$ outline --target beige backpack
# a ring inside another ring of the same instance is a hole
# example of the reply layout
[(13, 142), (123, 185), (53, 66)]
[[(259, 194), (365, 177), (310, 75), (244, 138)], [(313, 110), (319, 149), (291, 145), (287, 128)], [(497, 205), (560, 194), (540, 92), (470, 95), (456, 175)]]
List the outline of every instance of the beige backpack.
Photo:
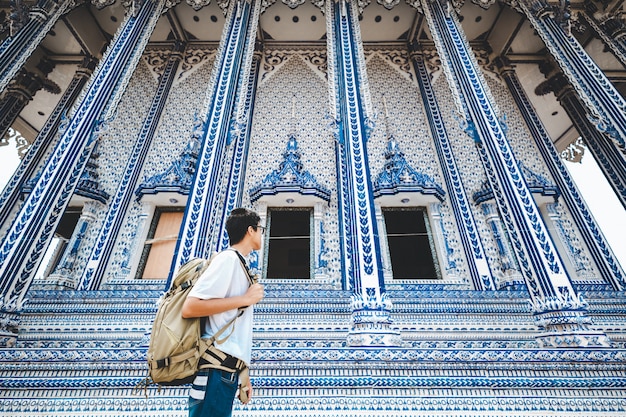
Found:
[(145, 382), (146, 386), (155, 383), (162, 385), (181, 385), (192, 382), (198, 368), (198, 362), (201, 355), (207, 348), (207, 341), (201, 338), (201, 318), (183, 318), (181, 314), (183, 304), (194, 284), (210, 264), (210, 260), (202, 259), (192, 259), (183, 265), (175, 276), (168, 292), (163, 295), (153, 324), (147, 356), (149, 375)]
[[(136, 390), (145, 389), (150, 385), (155, 384), (170, 386), (184, 385), (192, 382), (197, 372), (200, 359), (218, 337), (241, 316), (245, 307), (240, 308), (238, 314), (209, 339), (202, 339), (201, 318), (191, 318), (187, 319), (182, 317), (182, 307), (190, 291), (198, 279), (208, 267), (213, 257), (209, 260), (197, 258), (189, 261), (182, 266), (174, 278), (169, 290), (161, 298), (152, 328), (147, 356), (149, 375), (136, 386)], [(251, 274), (242, 256), (235, 250), (251, 284), (256, 281), (256, 277)]]

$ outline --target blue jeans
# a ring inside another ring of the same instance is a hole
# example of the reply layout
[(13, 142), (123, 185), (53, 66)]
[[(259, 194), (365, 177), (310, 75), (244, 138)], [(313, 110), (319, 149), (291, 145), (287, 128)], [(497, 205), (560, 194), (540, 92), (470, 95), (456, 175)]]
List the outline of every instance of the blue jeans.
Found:
[(190, 390), (189, 403), (189, 417), (231, 417), (234, 397), (238, 388), (238, 372), (233, 373), (214, 369), (203, 369), (198, 372)]

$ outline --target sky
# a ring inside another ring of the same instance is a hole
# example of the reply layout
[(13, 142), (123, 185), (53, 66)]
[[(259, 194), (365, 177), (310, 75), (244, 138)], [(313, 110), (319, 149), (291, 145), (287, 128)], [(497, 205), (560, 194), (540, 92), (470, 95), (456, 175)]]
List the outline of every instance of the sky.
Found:
[(626, 212), (608, 183), (590, 152), (586, 151), (582, 159), (581, 163), (567, 162), (565, 164), (592, 214), (623, 268), (626, 268)]
[[(586, 151), (580, 163), (569, 162), (565, 163), (595, 219), (603, 232), (613, 251), (622, 266), (626, 269), (626, 218), (626, 212), (611, 189), (590, 152)], [(14, 140), (11, 139), (9, 145), (0, 147), (0, 189), (3, 189), (19, 162)]]
[(15, 170), (19, 164), (19, 160), (16, 148), (15, 138), (10, 138), (8, 145), (0, 147), (0, 190), (3, 190), (6, 184), (10, 179), (12, 174)]

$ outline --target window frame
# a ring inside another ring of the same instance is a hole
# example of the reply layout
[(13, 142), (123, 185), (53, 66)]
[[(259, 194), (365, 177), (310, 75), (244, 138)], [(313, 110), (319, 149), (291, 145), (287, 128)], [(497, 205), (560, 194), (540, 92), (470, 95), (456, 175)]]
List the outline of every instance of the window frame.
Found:
[[(43, 280), (48, 279), (56, 275), (55, 273), (67, 251), (74, 235), (83, 215), (83, 206), (69, 206), (63, 213), (53, 235), (53, 238), (48, 248), (44, 253), (42, 262), (38, 268), (35, 275), (36, 279)], [(65, 237), (59, 233), (59, 228), (67, 228), (68, 233)]]
[[(382, 228), (381, 239), (384, 246), (384, 268), (389, 272), (384, 275), (388, 283), (403, 283), (416, 284), (438, 282), (444, 280), (437, 250), (434, 231), (431, 222), (430, 214), (427, 206), (418, 206), (404, 207), (391, 206), (387, 207), (381, 207), (379, 224)], [(389, 235), (387, 230), (386, 215), (390, 212), (413, 212), (417, 214), (422, 214), (430, 252), (435, 277), (427, 277), (397, 278), (394, 276), (391, 249), (389, 243)]]
[[(168, 270), (163, 278), (145, 278), (143, 277), (145, 269), (148, 264), (148, 259), (152, 248), (152, 244), (147, 242), (154, 238), (157, 229), (163, 213), (168, 213), (179, 212), (184, 213), (185, 208), (178, 206), (156, 206), (154, 209), (148, 232), (143, 242), (143, 246), (140, 258), (134, 275), (134, 279), (143, 281), (152, 280), (167, 280), (170, 271)], [(177, 248), (174, 248), (170, 265), (174, 257)], [(181, 220), (181, 226), (184, 219), (184, 214)]]
[[(262, 279), (272, 282), (288, 282), (292, 283), (301, 282), (309, 282), (313, 280), (315, 276), (315, 235), (314, 207), (305, 206), (303, 207), (267, 207), (265, 219), (266, 228), (262, 250), (263, 258)], [(286, 212), (289, 211), (294, 212), (296, 211), (308, 213), (309, 226), (308, 230), (309, 248), (309, 254), (308, 277), (304, 278), (300, 277), (294, 278), (274, 277), (268, 276), (269, 269), (272, 223), (273, 213), (278, 212)]]

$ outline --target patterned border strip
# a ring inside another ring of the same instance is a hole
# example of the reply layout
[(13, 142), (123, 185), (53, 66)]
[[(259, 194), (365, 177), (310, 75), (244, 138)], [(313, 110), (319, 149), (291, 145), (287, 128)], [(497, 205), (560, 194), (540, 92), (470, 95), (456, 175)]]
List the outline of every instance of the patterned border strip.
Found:
[[(525, 350), (503, 349), (404, 349), (400, 348), (372, 349), (336, 349), (297, 348), (293, 350), (285, 349), (253, 350), (253, 360), (258, 361), (358, 361), (423, 362), (487, 363), (496, 362), (514, 363), (519, 362), (573, 362), (597, 366), (601, 363), (616, 362), (626, 366), (626, 349), (575, 349), (569, 350), (531, 349)], [(53, 349), (42, 351), (38, 350), (8, 349), (0, 351), (0, 371), (6, 362), (20, 362), (26, 360), (30, 362), (57, 362), (78, 363), (86, 361), (107, 362), (145, 362), (146, 348), (132, 349)]]

